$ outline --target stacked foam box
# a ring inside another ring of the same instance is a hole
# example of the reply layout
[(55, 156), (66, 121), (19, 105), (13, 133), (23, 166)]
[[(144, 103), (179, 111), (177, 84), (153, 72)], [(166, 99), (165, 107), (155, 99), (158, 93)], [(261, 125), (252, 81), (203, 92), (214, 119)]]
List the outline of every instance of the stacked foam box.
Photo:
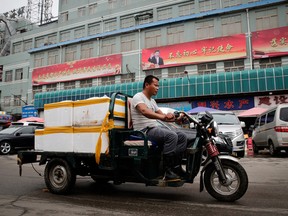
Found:
[(101, 153), (104, 153), (108, 151), (109, 144), (109, 140), (106, 132), (101, 132), (103, 121), (107, 121), (104, 124), (108, 121), (107, 114), (109, 110), (110, 98), (108, 97), (103, 97), (99, 98), (95, 96), (94, 98), (90, 98), (86, 100), (75, 101), (74, 104), (73, 120), (74, 130), (74, 152), (83, 153), (95, 153), (97, 144), (99, 139), (101, 139), (101, 147), (99, 146), (97, 147), (101, 148)]
[[(35, 149), (38, 150), (60, 152), (96, 153), (97, 148), (100, 149), (100, 153), (107, 153), (109, 149), (109, 139), (107, 130), (108, 115), (110, 101), (110, 97), (95, 97), (90, 99), (75, 101), (66, 101), (50, 104), (45, 104), (44, 108), (45, 128), (44, 130), (36, 130), (35, 135)], [(113, 110), (114, 116), (121, 117), (125, 117), (125, 105), (124, 101), (117, 99), (115, 102), (114, 112)], [(115, 121), (114, 123), (115, 127), (124, 127), (124, 121)]]

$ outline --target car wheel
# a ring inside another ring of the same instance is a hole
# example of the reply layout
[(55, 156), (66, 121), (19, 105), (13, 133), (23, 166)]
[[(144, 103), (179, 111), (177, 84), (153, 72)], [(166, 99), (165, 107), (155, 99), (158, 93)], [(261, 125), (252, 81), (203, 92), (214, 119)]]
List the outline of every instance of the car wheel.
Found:
[(277, 155), (278, 152), (276, 150), (272, 141), (273, 140), (269, 140), (268, 142), (269, 148), (269, 152), (271, 156), (273, 156)]
[(238, 151), (237, 154), (237, 156), (243, 158), (245, 155), (245, 151)]
[(259, 150), (256, 144), (255, 143), (254, 141), (253, 144), (253, 152), (254, 154), (258, 154), (259, 152)]
[(4, 141), (0, 143), (0, 148), (1, 154), (6, 155), (12, 152), (12, 147), (10, 143), (6, 141)]

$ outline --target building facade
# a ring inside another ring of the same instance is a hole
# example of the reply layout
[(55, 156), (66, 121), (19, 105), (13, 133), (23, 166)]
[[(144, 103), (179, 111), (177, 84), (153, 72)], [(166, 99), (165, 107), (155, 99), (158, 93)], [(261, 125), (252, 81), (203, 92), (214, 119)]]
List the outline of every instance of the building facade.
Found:
[[(15, 27), (16, 33), (11, 37), (10, 50), (9, 54), (0, 57), (0, 69), (1, 75), (0, 84), (1, 110), (15, 115), (21, 113), (21, 107), (26, 104), (33, 104), (35, 95), (63, 91), (88, 88), (95, 89), (105, 86), (121, 86), (141, 82), (146, 75), (151, 74), (158, 76), (165, 83), (178, 83), (183, 88), (184, 81), (189, 89), (193, 84), (191, 80), (217, 77), (217, 85), (221, 84), (223, 77), (229, 76), (234, 80), (239, 72), (251, 70), (258, 74), (263, 69), (269, 68), (282, 69), (282, 74), (276, 76), (272, 71), (275, 83), (272, 88), (260, 88), (250, 91), (250, 86), (245, 90), (234, 91), (238, 84), (233, 82), (234, 87), (226, 89), (224, 96), (217, 90), (213, 95), (213, 86), (211, 82), (202, 88), (202, 94), (186, 93), (178, 94), (177, 86), (173, 86), (176, 93), (167, 97), (163, 94), (157, 98), (161, 102), (170, 103), (177, 100), (179, 106), (211, 105), (210, 98), (237, 98), (241, 96), (258, 97), (277, 95), (286, 98), (288, 92), (287, 84), (278, 84), (279, 76), (286, 79), (286, 66), (288, 66), (288, 40), (286, 39), (288, 31), (288, 3), (284, 0), (143, 0), (61, 0), (59, 4), (58, 20), (39, 26), (24, 23)], [(152, 61), (156, 51), (160, 51), (160, 57), (164, 59), (163, 64), (157, 58), (157, 62)], [(268, 41), (271, 49), (267, 48), (264, 42), (259, 44), (260, 37)], [(134, 94), (127, 87), (127, 93)], [(239, 106), (231, 109), (239, 111)], [(210, 91), (205, 91), (209, 84)], [(253, 99), (253, 107), (257, 99)], [(40, 102), (39, 108), (43, 108)], [(269, 35), (273, 36), (271, 41)]]

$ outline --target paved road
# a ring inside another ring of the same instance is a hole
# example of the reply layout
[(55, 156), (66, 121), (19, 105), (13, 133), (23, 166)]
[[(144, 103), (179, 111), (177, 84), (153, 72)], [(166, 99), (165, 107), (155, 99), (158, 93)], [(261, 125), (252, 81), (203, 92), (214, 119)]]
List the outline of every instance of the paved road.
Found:
[[(252, 215), (263, 216), (270, 215), (288, 215), (288, 207), (287, 203), (288, 197), (288, 157), (285, 156), (276, 158), (272, 158), (266, 155), (241, 159), (241, 163), (247, 171), (249, 178), (249, 189), (243, 198), (233, 203), (227, 203), (219, 202), (214, 199), (206, 192), (199, 193), (199, 178), (196, 179), (195, 184), (189, 185), (187, 184), (182, 187), (178, 188), (145, 187), (144, 185), (128, 183), (116, 186), (112, 184), (98, 185), (88, 177), (78, 177), (74, 193), (68, 196), (53, 195), (46, 189), (43, 177), (38, 175), (32, 168), (30, 164), (23, 167), (23, 177), (18, 177), (18, 168), (16, 164), (16, 155), (10, 156), (0, 156), (0, 216), (15, 215), (30, 215), (34, 216), (39, 215), (43, 216), (50, 215), (117, 215), (210, 215), (237, 215), (235, 216)], [(39, 173), (43, 174), (43, 166), (34, 165)]]

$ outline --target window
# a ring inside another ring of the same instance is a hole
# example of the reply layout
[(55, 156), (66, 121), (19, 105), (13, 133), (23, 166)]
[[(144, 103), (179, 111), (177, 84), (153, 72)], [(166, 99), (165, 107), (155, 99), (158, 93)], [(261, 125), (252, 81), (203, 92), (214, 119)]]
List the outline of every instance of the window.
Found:
[(60, 22), (63, 22), (61, 23), (66, 22), (68, 21), (68, 12), (64, 12), (60, 14)]
[(89, 15), (92, 15), (96, 13), (97, 11), (97, 3), (93, 3), (95, 4), (90, 4), (88, 7)]
[(117, 0), (108, 0), (109, 8), (110, 9), (115, 9), (117, 6)]
[(33, 98), (34, 98), (36, 93), (41, 93), (42, 91), (42, 86), (33, 86), (33, 91), (32, 89), (33, 93)]
[(168, 68), (168, 78), (175, 78), (182, 77), (186, 76), (184, 72), (185, 71), (185, 67), (183, 66), (179, 66), (181, 67), (176, 67)]
[(53, 44), (57, 43), (57, 35), (55, 34), (51, 34), (53, 35), (48, 35), (48, 44)]
[(61, 32), (60, 35), (60, 42), (66, 41), (70, 40), (70, 31), (65, 31), (67, 32)]
[(241, 5), (242, 1), (241, 3), (241, 0), (222, 0), (222, 3), (224, 8), (238, 5)]
[(75, 89), (75, 81), (68, 81), (70, 82), (65, 82), (64, 85), (64, 89), (66, 90), (71, 89)]
[(0, 65), (0, 82), (2, 82), (3, 70), (3, 65)]
[(26, 40), (28, 41), (24, 41), (24, 51), (26, 51), (32, 49), (32, 40)]
[(161, 40), (162, 42), (161, 37), (161, 31), (159, 30), (152, 30), (154, 31), (149, 31), (145, 32), (145, 47), (148, 48), (153, 47), (157, 47), (162, 45)]
[(27, 127), (23, 127), (20, 131), (19, 129), (18, 133), (25, 134), (34, 134), (35, 132), (35, 128), (30, 126), (25, 126)]
[(153, 75), (159, 78), (160, 80), (162, 77), (161, 69), (156, 69), (154, 70), (150, 70), (145, 72), (146, 76), (151, 75)]
[(256, 11), (256, 30), (261, 30), (273, 28), (277, 28), (278, 26), (278, 20), (277, 9), (269, 9), (261, 11)]
[(102, 85), (110, 85), (115, 84), (115, 76), (108, 76), (106, 77), (102, 77), (101, 80)]
[(116, 27), (117, 22), (116, 24), (116, 19), (111, 19), (113, 20), (108, 20), (104, 22), (104, 31), (106, 32), (116, 30), (117, 26)]
[(158, 20), (163, 20), (167, 19), (172, 18), (172, 8), (162, 8), (164, 9), (159, 9), (157, 12)]
[(16, 69), (15, 72), (15, 80), (22, 80), (23, 78), (23, 69), (22, 68), (20, 69)]
[(147, 24), (148, 23), (153, 22), (153, 11), (148, 11), (144, 12), (136, 16), (135, 15), (135, 20), (137, 21), (139, 25), (143, 24)]
[(132, 17), (122, 17), (120, 21), (120, 24), (121, 28), (126, 28), (131, 27), (135, 25), (135, 21), (134, 17), (130, 16)]
[(11, 96), (4, 96), (4, 107), (9, 107), (10, 105), (11, 100)]
[(88, 43), (81, 44), (81, 59), (91, 58), (93, 55), (93, 44), (92, 42), (88, 42)]
[(216, 73), (216, 63), (204, 63), (206, 64), (201, 64), (197, 65), (198, 72), (200, 75), (207, 74), (211, 74)]
[(209, 21), (205, 21), (196, 23), (196, 38), (200, 40), (200, 39), (213, 38), (214, 36), (214, 21), (212, 20), (207, 20)]
[(130, 83), (135, 81), (135, 74), (133, 73), (128, 73), (126, 74), (121, 74), (121, 83)]
[(288, 23), (288, 4), (286, 7), (286, 23)]
[(10, 71), (6, 71), (5, 74), (5, 82), (12, 82), (12, 70), (8, 70)]
[(134, 34), (130, 34), (121, 36), (121, 51), (124, 52), (134, 50), (136, 49), (136, 45), (135, 34), (133, 33)]
[(217, 5), (216, 5), (218, 1), (212, 0), (199, 0), (199, 11), (202, 12), (213, 10), (217, 8)]
[(38, 53), (34, 55), (34, 67), (40, 67), (44, 66), (44, 53)]
[(14, 95), (14, 106), (21, 106), (21, 95)]
[(57, 89), (57, 84), (47, 84), (46, 86), (46, 90), (47, 92), (56, 91)]
[(266, 120), (266, 115), (262, 115), (264, 116), (261, 116), (260, 121), (260, 126), (264, 125)]
[(225, 36), (236, 34), (242, 33), (242, 26), (241, 19), (241, 15), (235, 15), (227, 17), (222, 17), (221, 20), (222, 31), (222, 35)]
[(48, 65), (51, 65), (60, 63), (59, 54), (59, 50), (51, 50), (53, 51), (49, 51), (48, 54)]
[(39, 37), (41, 38), (36, 38), (35, 41), (35, 48), (36, 48), (40, 47), (44, 45), (44, 37)]
[(195, 7), (194, 1), (191, 2), (187, 4), (181, 5), (179, 7), (179, 16), (181, 16), (190, 15), (194, 13)]
[(102, 42), (102, 47), (101, 52), (102, 50), (102, 55), (106, 55), (116, 53), (116, 39), (114, 38), (106, 38), (108, 39), (103, 39)]
[(260, 68), (268, 68), (281, 67), (282, 65), (281, 57), (276, 57), (272, 58), (264, 58), (259, 60)]
[(80, 80), (80, 88), (92, 87), (92, 79), (88, 79), (86, 80)]
[(21, 42), (19, 43), (14, 43), (13, 46), (13, 53), (20, 53), (22, 50), (22, 43)]
[(244, 70), (245, 66), (244, 63), (244, 59), (240, 59), (238, 60), (224, 61), (224, 68), (225, 72), (240, 71)]
[(88, 36), (97, 34), (101, 33), (100, 23), (96, 23), (94, 24), (88, 25), (88, 35), (90, 35)]
[(184, 25), (178, 25), (180, 26), (176, 26), (168, 27), (167, 30), (167, 40), (168, 44), (173, 44), (182, 43), (184, 40)]
[(288, 108), (286, 107), (284, 107), (280, 109), (280, 115), (279, 116), (280, 120), (287, 122), (288, 122)]
[(78, 8), (78, 17), (82, 17), (85, 16), (86, 12), (86, 7), (80, 7), (82, 8)]
[(269, 123), (273, 122), (274, 120), (275, 115), (276, 111), (275, 109), (274, 111), (272, 111), (267, 114), (267, 118), (266, 122)]
[(82, 28), (75, 29), (74, 33), (74, 37), (75, 39), (80, 38), (85, 36), (85, 28), (84, 27)]
[(66, 47), (65, 52), (65, 62), (72, 61), (76, 60), (77, 54), (77, 46), (68, 46), (70, 47)]

